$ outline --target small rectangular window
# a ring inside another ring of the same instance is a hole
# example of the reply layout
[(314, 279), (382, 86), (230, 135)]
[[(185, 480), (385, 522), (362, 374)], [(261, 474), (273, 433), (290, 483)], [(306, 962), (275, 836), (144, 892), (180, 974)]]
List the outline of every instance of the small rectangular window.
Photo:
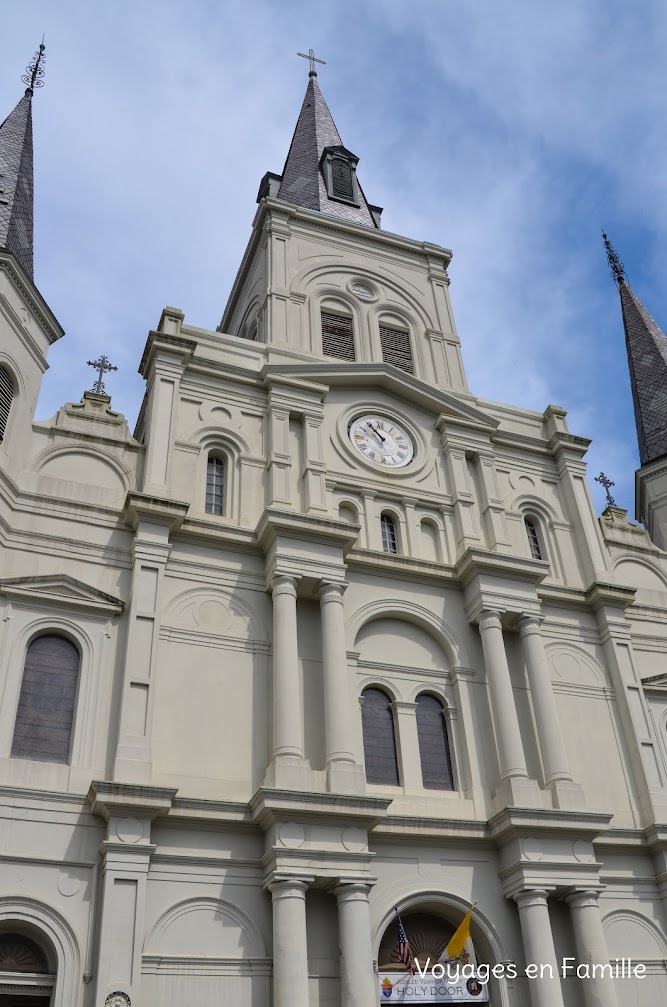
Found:
[(379, 325), (383, 361), (409, 373), (413, 374), (413, 363), (410, 337), (407, 331)]
[(210, 456), (207, 463), (206, 502), (205, 509), (207, 513), (221, 515), (224, 513), (224, 463), (222, 459), (214, 456)]
[(344, 316), (322, 311), (321, 315), (322, 327), (322, 350), (325, 355), (351, 361), (356, 360), (354, 340), (353, 321), (351, 316)]
[(381, 527), (383, 550), (388, 553), (394, 554), (398, 553), (397, 542), (396, 527), (393, 519), (390, 515), (381, 514)]

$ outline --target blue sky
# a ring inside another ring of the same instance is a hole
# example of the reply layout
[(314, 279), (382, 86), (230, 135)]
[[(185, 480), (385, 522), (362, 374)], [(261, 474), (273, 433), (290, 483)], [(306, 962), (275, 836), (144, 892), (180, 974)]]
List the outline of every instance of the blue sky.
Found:
[(667, 292), (661, 278), (667, 246), (666, 112), (667, 5), (658, 0), (632, 5), (615, 0), (464, 0), (338, 0), (333, 4), (286, 0), (207, 0), (92, 3), (81, 0), (32, 0), (28, 5), (4, 4), (0, 92), (0, 117), (7, 113), (22, 93), (21, 75), (44, 31), (47, 45), (46, 87), (35, 98), (36, 281), (68, 334), (52, 349), (37, 414), (44, 419), (66, 401), (77, 401), (94, 376), (84, 361), (105, 351), (121, 370), (107, 381), (114, 405), (134, 423), (144, 388), (137, 369), (146, 336), (167, 303), (183, 308), (190, 323), (215, 329), (248, 237), (259, 181), (266, 170), (281, 171), (307, 81), (307, 64), (295, 54), (311, 47), (328, 62), (318, 78), (345, 144), (360, 156), (359, 175), (369, 200), (383, 206), (385, 229), (453, 248), (451, 292), (470, 385), (478, 395), (541, 410), (551, 401), (567, 408), (571, 431), (594, 440), (587, 459), (595, 501), (601, 510), (604, 495), (591, 478), (603, 468), (615, 482), (616, 501), (633, 512), (637, 449), (618, 297), (604, 259), (600, 229), (606, 227), (626, 267), (631, 285), (657, 320), (667, 329)]

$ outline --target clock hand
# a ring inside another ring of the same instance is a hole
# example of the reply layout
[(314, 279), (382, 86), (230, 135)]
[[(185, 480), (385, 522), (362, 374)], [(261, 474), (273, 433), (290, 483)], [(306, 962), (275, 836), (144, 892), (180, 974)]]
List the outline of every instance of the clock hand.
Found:
[(385, 442), (386, 438), (380, 433), (379, 429), (374, 426), (369, 420), (368, 425), (376, 436), (379, 437), (382, 442)]

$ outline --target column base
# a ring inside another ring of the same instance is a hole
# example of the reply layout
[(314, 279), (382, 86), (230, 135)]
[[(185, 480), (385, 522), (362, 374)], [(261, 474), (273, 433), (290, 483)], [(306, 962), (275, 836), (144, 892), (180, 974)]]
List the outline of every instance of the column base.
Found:
[(114, 765), (113, 776), (114, 781), (135, 784), (150, 784), (152, 780), (152, 764), (150, 750), (145, 746), (134, 746), (130, 744), (120, 744), (118, 748)]
[(269, 765), (263, 782), (263, 786), (281, 789), (312, 791), (313, 774), (308, 760), (294, 756), (276, 756)]
[(554, 808), (566, 810), (580, 810), (586, 808), (586, 802), (582, 787), (577, 783), (571, 781), (557, 780), (547, 785), (547, 791), (551, 793)]
[(493, 798), (493, 805), (496, 810), (506, 807), (544, 808), (545, 804), (543, 795), (536, 780), (526, 777), (512, 777), (502, 781)]
[(329, 792), (333, 793), (357, 795), (364, 795), (366, 791), (365, 773), (363, 767), (355, 763), (343, 762), (330, 762), (326, 768), (327, 788)]

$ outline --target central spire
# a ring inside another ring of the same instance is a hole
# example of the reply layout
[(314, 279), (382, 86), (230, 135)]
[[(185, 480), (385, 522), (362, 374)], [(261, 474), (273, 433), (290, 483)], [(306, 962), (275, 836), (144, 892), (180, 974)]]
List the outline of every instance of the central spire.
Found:
[(629, 367), (641, 467), (667, 455), (667, 339), (656, 322), (628, 285), (624, 267), (607, 236), (603, 232), (603, 238), (610, 268), (619, 290)]
[(341, 138), (319, 87), (314, 63), (319, 62), (310, 51), (307, 57), (312, 61), (307, 88), (278, 189), (277, 198), (302, 207), (372, 227), (378, 227), (379, 210), (369, 206), (356, 176), (357, 157), (343, 146)]
[(35, 88), (43, 85), (44, 70), (43, 65), (45, 47), (42, 41), (22, 80), (27, 86), (23, 96), (13, 110), (0, 126), (0, 248), (12, 252), (30, 277), (33, 278), (33, 199), (34, 195), (33, 164), (32, 99)]

